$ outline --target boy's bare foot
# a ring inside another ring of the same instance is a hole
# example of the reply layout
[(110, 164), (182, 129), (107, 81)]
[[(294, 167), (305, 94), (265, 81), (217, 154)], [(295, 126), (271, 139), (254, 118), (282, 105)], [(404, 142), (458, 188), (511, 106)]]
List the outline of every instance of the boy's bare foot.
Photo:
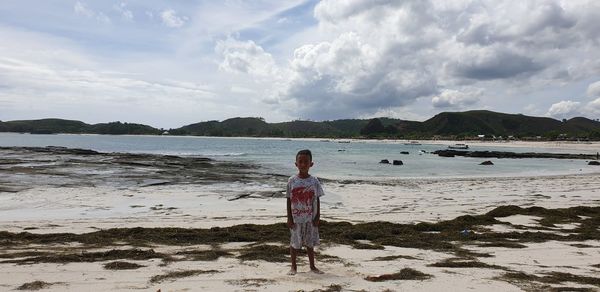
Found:
[(311, 272), (315, 273), (316, 274), (324, 274), (324, 272), (315, 267), (313, 267), (312, 269), (311, 267)]
[(294, 270), (293, 268), (286, 274), (291, 276), (296, 275), (297, 272), (295, 268)]

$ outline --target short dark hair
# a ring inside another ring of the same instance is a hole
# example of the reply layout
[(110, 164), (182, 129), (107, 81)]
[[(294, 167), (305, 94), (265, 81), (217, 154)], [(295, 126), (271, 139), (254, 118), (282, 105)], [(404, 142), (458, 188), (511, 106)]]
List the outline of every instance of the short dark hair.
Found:
[(298, 151), (296, 155), (296, 159), (299, 157), (297, 156), (304, 155), (308, 155), (311, 161), (312, 161), (312, 154), (310, 150), (306, 149)]

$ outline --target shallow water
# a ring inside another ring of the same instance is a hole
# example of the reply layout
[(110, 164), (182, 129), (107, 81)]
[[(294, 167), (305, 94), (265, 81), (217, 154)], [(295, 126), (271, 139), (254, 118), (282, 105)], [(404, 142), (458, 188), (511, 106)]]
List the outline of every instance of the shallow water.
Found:
[[(311, 172), (320, 177), (336, 179), (356, 179), (367, 178), (388, 179), (413, 177), (479, 177), (547, 175), (597, 172), (599, 167), (589, 166), (585, 160), (549, 159), (494, 159), (457, 157), (453, 158), (446, 158), (426, 153), (420, 155), (419, 150), (430, 152), (446, 148), (446, 145), (407, 145), (385, 141), (353, 141), (349, 143), (339, 143), (333, 140), (277, 139), (156, 136), (73, 135), (38, 135), (7, 133), (0, 133), (0, 146), (59, 146), (91, 149), (103, 152), (117, 152), (204, 156), (222, 160), (252, 162), (263, 166), (262, 171), (287, 175), (295, 172), (294, 161), (295, 153), (301, 149), (312, 149), (315, 164)], [(470, 150), (492, 150), (522, 152), (565, 152), (563, 150), (536, 148), (523, 148), (470, 146)], [(399, 166), (387, 165), (378, 163), (381, 159), (402, 160), (405, 165)], [(482, 166), (478, 164), (485, 160), (494, 161), (495, 166)], [(408, 151), (408, 155), (399, 152)]]

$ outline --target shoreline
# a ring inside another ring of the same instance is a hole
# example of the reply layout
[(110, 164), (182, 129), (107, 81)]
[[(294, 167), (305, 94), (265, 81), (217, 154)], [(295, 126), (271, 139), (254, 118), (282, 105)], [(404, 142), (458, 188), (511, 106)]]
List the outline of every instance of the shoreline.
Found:
[(0, 132), (0, 134), (29, 135), (37, 135), (41, 136), (46, 135), (54, 136), (54, 135), (77, 136), (99, 136), (132, 137), (178, 137), (194, 139), (196, 138), (217, 139), (238, 139), (261, 140), (284, 140), (303, 141), (324, 142), (326, 141), (336, 143), (340, 141), (348, 141), (356, 143), (387, 143), (400, 144), (409, 143), (412, 141), (416, 141), (422, 144), (439, 145), (453, 145), (458, 143), (471, 144), (486, 147), (502, 147), (535, 148), (541, 145), (545, 148), (569, 150), (579, 150), (600, 151), (600, 141), (588, 141), (584, 142), (574, 141), (522, 141), (518, 140), (502, 141), (461, 140), (407, 139), (378, 139), (340, 138), (330, 138), (326, 137), (318, 138), (304, 138), (282, 137), (255, 137), (237, 136), (233, 137), (225, 136), (210, 136), (170, 135), (135, 135), (87, 134), (84, 133), (80, 134), (60, 133), (54, 134), (37, 134), (6, 132)]

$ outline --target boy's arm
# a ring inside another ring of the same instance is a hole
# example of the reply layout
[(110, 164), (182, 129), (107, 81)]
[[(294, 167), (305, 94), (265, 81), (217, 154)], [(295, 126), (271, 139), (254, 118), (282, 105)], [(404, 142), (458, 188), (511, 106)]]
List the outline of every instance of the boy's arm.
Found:
[(317, 205), (315, 217), (313, 220), (313, 225), (315, 226), (319, 226), (320, 220), (320, 200), (318, 196), (317, 198)]
[(288, 228), (292, 229), (294, 228), (294, 224), (292, 215), (291, 206), (291, 202), (290, 198), (287, 198), (287, 222)]

